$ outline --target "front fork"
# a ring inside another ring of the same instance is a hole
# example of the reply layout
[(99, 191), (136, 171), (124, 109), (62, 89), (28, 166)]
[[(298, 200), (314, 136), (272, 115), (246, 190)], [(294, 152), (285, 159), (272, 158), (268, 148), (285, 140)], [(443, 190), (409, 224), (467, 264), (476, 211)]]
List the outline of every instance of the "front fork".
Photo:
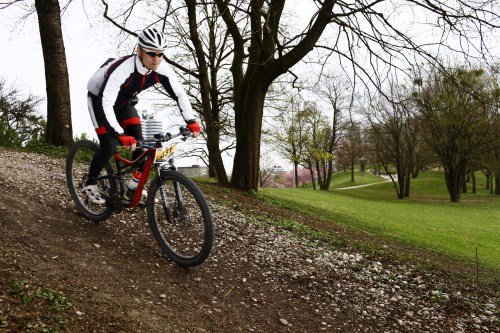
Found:
[(162, 172), (175, 171), (176, 169), (175, 165), (173, 160), (171, 159), (168, 166), (164, 165), (158, 167), (158, 173), (160, 181), (160, 193), (162, 205), (167, 219), (171, 224), (176, 220), (180, 220), (184, 218), (186, 212), (183, 199), (182, 192), (180, 186), (178, 182), (173, 181), (175, 196), (176, 204), (172, 213), (168, 206), (168, 198), (164, 183), (162, 180)]

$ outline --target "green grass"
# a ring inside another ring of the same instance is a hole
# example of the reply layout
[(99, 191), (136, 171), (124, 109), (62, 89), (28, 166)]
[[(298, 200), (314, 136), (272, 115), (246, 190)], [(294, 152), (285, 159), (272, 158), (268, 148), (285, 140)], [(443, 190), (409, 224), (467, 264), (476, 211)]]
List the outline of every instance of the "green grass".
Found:
[(60, 158), (66, 158), (66, 157), (68, 153), (68, 148), (66, 147), (61, 147), (50, 145), (44, 143), (38, 142), (32, 142), (22, 149), (29, 151), (38, 153), (53, 157)]
[(7, 281), (0, 281), (0, 296), (3, 301), (0, 310), (0, 332), (3, 328), (7, 332), (50, 332), (69, 331), (67, 326), (75, 321), (73, 313), (74, 309), (73, 306), (62, 292), (52, 289), (34, 286), (26, 281), (18, 282), (11, 279)]
[(500, 201), (500, 197), (488, 194), (484, 189), (484, 184), (478, 172), (478, 194), (463, 194), (461, 203), (450, 203), (441, 172), (423, 173), (419, 178), (412, 180), (410, 199), (397, 200), (392, 183), (384, 183), (362, 188), (334, 192), (316, 191), (309, 189), (264, 189), (258, 194), (264, 199), (288, 208), (310, 214), (384, 237), (390, 238), (402, 243), (436, 251), (472, 263), (474, 262), (477, 247), (481, 265), (500, 271)]
[(381, 182), (385, 180), (384, 178), (380, 177), (368, 172), (364, 172), (362, 173), (358, 171), (354, 171), (354, 182), (351, 182), (351, 171), (340, 171), (332, 175), (331, 188), (339, 188), (369, 184)]

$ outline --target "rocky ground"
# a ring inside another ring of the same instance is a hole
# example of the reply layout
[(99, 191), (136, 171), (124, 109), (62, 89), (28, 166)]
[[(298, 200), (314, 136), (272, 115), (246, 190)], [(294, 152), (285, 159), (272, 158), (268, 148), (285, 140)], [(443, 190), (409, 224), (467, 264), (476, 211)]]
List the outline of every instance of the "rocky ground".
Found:
[(432, 273), (420, 271), (410, 263), (397, 264), (343, 248), (322, 247), (309, 239), (297, 237), (284, 228), (273, 226), (260, 216), (223, 203), (235, 198), (228, 190), (218, 192), (218, 197), (208, 197), (216, 223), (216, 242), (211, 256), (203, 265), (190, 269), (181, 269), (161, 255), (149, 231), (145, 214), (142, 210), (129, 211), (116, 215), (99, 225), (87, 221), (77, 212), (66, 188), (63, 160), (0, 148), (0, 332), (32, 331), (105, 332), (432, 332), (499, 332), (499, 303), (493, 291), (466, 292)]

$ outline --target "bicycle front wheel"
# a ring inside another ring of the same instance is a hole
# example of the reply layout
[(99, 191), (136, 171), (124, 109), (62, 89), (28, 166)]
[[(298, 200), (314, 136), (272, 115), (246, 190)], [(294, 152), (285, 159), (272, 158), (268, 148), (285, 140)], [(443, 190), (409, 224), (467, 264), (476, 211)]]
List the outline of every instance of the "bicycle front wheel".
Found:
[(180, 266), (189, 267), (201, 264), (210, 254), (214, 238), (214, 228), (211, 213), (207, 202), (202, 192), (192, 180), (177, 171), (166, 171), (153, 180), (148, 191), (147, 208), (148, 219), (153, 235), (163, 251), (168, 257)]
[[(87, 140), (79, 140), (73, 144), (69, 151), (66, 161), (66, 172), (67, 184), (72, 198), (80, 212), (87, 218), (95, 222), (99, 222), (107, 219), (113, 212), (113, 208), (108, 205), (99, 205), (92, 203), (83, 191), (83, 186), (88, 174), (90, 163), (95, 153), (99, 150), (99, 146), (94, 142)], [(98, 182), (98, 187), (101, 193), (109, 195), (117, 192), (117, 186), (115, 181), (110, 178), (101, 178)], [(100, 175), (111, 174), (114, 170), (108, 161)]]

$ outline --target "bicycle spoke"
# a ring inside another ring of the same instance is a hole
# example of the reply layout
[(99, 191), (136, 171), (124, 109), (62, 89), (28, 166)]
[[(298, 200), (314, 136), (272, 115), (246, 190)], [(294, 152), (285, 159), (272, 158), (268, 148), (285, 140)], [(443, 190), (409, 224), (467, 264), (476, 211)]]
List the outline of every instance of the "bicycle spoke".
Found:
[[(66, 165), (66, 173), (68, 186), (73, 199), (80, 212), (88, 218), (97, 222), (106, 219), (113, 211), (106, 205), (101, 205), (95, 204), (91, 201), (83, 190), (84, 183), (87, 177), (90, 162), (93, 156), (98, 149), (98, 145), (88, 140), (82, 140), (75, 143), (68, 154)], [(116, 188), (110, 178), (101, 178), (97, 183), (100, 192), (106, 195), (113, 193)], [(110, 165), (109, 162), (100, 174), (103, 175), (113, 170)]]
[(176, 172), (168, 172), (168, 177), (164, 177), (161, 181), (157, 179), (152, 185), (148, 194), (148, 218), (154, 235), (160, 245), (168, 256), (177, 263), (184, 266), (193, 266), (202, 263), (210, 252), (213, 236), (213, 226), (209, 209), (205, 199), (194, 183), (186, 177)]

